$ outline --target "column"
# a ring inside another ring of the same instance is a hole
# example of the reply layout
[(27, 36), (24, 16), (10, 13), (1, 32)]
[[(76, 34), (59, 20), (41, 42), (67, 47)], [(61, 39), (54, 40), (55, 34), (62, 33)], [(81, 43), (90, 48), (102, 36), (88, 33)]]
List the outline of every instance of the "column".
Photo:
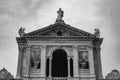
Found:
[(18, 62), (17, 69), (17, 73), (16, 78), (20, 79), (21, 77), (22, 64), (22, 59), (23, 49), (24, 49), (23, 45), (19, 45), (19, 51)]
[(45, 46), (41, 46), (41, 54), (40, 52), (41, 56), (41, 59), (40, 57), (41, 61), (41, 68), (40, 66), (41, 72), (41, 76), (44, 77), (45, 77), (46, 73), (45, 74), (46, 69), (45, 71), (46, 67), (46, 46), (44, 45)]
[(98, 65), (98, 69), (99, 75), (98, 74), (99, 78), (99, 79), (103, 79), (102, 72), (101, 59), (100, 50), (102, 49), (98, 46), (94, 47), (96, 48), (97, 59), (98, 63), (97, 61)]
[(52, 57), (49, 57), (49, 77), (51, 77), (52, 71)]
[(71, 74), (70, 69), (70, 57), (67, 58), (68, 62), (68, 77), (71, 77), (70, 72)]
[(74, 57), (73, 62), (73, 71), (74, 75), (72, 76), (77, 77), (79, 77), (79, 74), (78, 71), (79, 73), (78, 69), (79, 71), (78, 66), (78, 49), (77, 51), (78, 46), (76, 45), (74, 45), (73, 48), (73, 53)]

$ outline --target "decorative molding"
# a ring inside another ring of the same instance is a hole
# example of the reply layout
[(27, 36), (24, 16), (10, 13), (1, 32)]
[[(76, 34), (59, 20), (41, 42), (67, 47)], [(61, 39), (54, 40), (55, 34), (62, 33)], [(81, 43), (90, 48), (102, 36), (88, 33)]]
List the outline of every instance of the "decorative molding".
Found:
[(40, 45), (41, 50), (46, 49), (46, 45)]
[(48, 45), (47, 44), (46, 49), (47, 53), (46, 51), (47, 56), (51, 56), (52, 52), (50, 51), (53, 51), (57, 49), (61, 49), (65, 50), (68, 55), (70, 56), (71, 55), (72, 57), (72, 51), (73, 51), (72, 47), (73, 49), (72, 45)]
[(37, 36), (33, 37), (25, 37), (27, 41), (28, 39), (28, 41), (31, 40), (37, 41), (40, 40), (48, 41), (53, 40), (57, 40), (61, 41), (61, 40), (74, 41), (74, 40), (77, 41), (92, 41), (90, 40), (94, 39), (94, 37), (90, 37), (80, 36)]
[(84, 51), (88, 50), (88, 45), (78, 45), (78, 51)]

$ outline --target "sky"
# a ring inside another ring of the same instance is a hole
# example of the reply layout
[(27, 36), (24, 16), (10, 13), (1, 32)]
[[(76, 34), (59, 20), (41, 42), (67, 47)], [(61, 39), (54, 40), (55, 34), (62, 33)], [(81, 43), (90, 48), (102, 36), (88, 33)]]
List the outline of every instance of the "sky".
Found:
[(59, 8), (62, 8), (64, 12), (64, 16), (63, 18), (66, 24), (69, 24), (74, 27), (93, 33), (95, 28), (99, 28), (100, 29), (101, 37), (104, 38), (103, 42), (101, 46), (101, 54), (102, 66), (103, 76), (105, 76), (109, 73), (114, 69), (116, 69), (120, 71), (120, 34), (120, 26), (119, 28), (120, 22), (120, 0), (0, 0), (0, 70), (4, 67), (15, 76), (16, 76), (17, 67), (18, 55), (18, 46), (16, 41), (16, 37), (18, 37), (18, 31), (20, 27), (24, 27), (26, 29), (25, 31), (26, 33), (45, 27), (51, 24), (54, 24), (57, 16), (57, 12)]

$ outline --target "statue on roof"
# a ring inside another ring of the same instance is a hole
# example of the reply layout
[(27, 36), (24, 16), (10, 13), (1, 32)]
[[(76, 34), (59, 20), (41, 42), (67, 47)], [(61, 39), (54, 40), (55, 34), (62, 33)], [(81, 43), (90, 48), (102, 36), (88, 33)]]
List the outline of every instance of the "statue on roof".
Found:
[(58, 15), (56, 21), (62, 20), (63, 15), (64, 17), (64, 12), (60, 7), (58, 11), (57, 10)]
[(100, 35), (100, 30), (97, 28), (96, 28), (94, 33), (95, 37), (98, 37), (99, 39)]
[(0, 70), (0, 80), (10, 80), (14, 79), (13, 75), (10, 74), (12, 73), (10, 73), (4, 68)]
[(20, 37), (24, 37), (25, 33), (24, 30), (25, 32), (25, 28), (21, 28), (23, 27), (20, 28), (18, 34), (19, 32)]
[(107, 76), (105, 76), (105, 79), (112, 80), (116, 80), (120, 79), (120, 75), (119, 71), (115, 69), (116, 70), (112, 70), (111, 73), (107, 74)]

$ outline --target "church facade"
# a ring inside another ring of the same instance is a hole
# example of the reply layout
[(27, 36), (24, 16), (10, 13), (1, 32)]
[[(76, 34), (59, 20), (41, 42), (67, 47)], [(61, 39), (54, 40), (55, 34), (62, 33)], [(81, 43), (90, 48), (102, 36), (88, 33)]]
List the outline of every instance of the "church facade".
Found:
[(101, 62), (100, 53), (101, 47), (100, 47), (103, 40), (103, 38), (100, 38), (100, 34), (99, 29), (95, 29), (95, 33), (94, 34), (78, 29), (67, 24), (66, 24), (62, 18), (64, 14), (65, 13), (61, 10), (63, 9), (59, 9), (57, 18), (55, 23), (48, 26), (35, 31), (33, 31), (29, 33), (25, 33), (24, 31), (25, 29), (24, 28), (20, 28), (19, 33), (20, 35), (21, 36), (16, 38), (18, 44), (19, 52), (18, 65), (16, 79), (29, 80), (94, 80), (103, 79), (102, 73)]

